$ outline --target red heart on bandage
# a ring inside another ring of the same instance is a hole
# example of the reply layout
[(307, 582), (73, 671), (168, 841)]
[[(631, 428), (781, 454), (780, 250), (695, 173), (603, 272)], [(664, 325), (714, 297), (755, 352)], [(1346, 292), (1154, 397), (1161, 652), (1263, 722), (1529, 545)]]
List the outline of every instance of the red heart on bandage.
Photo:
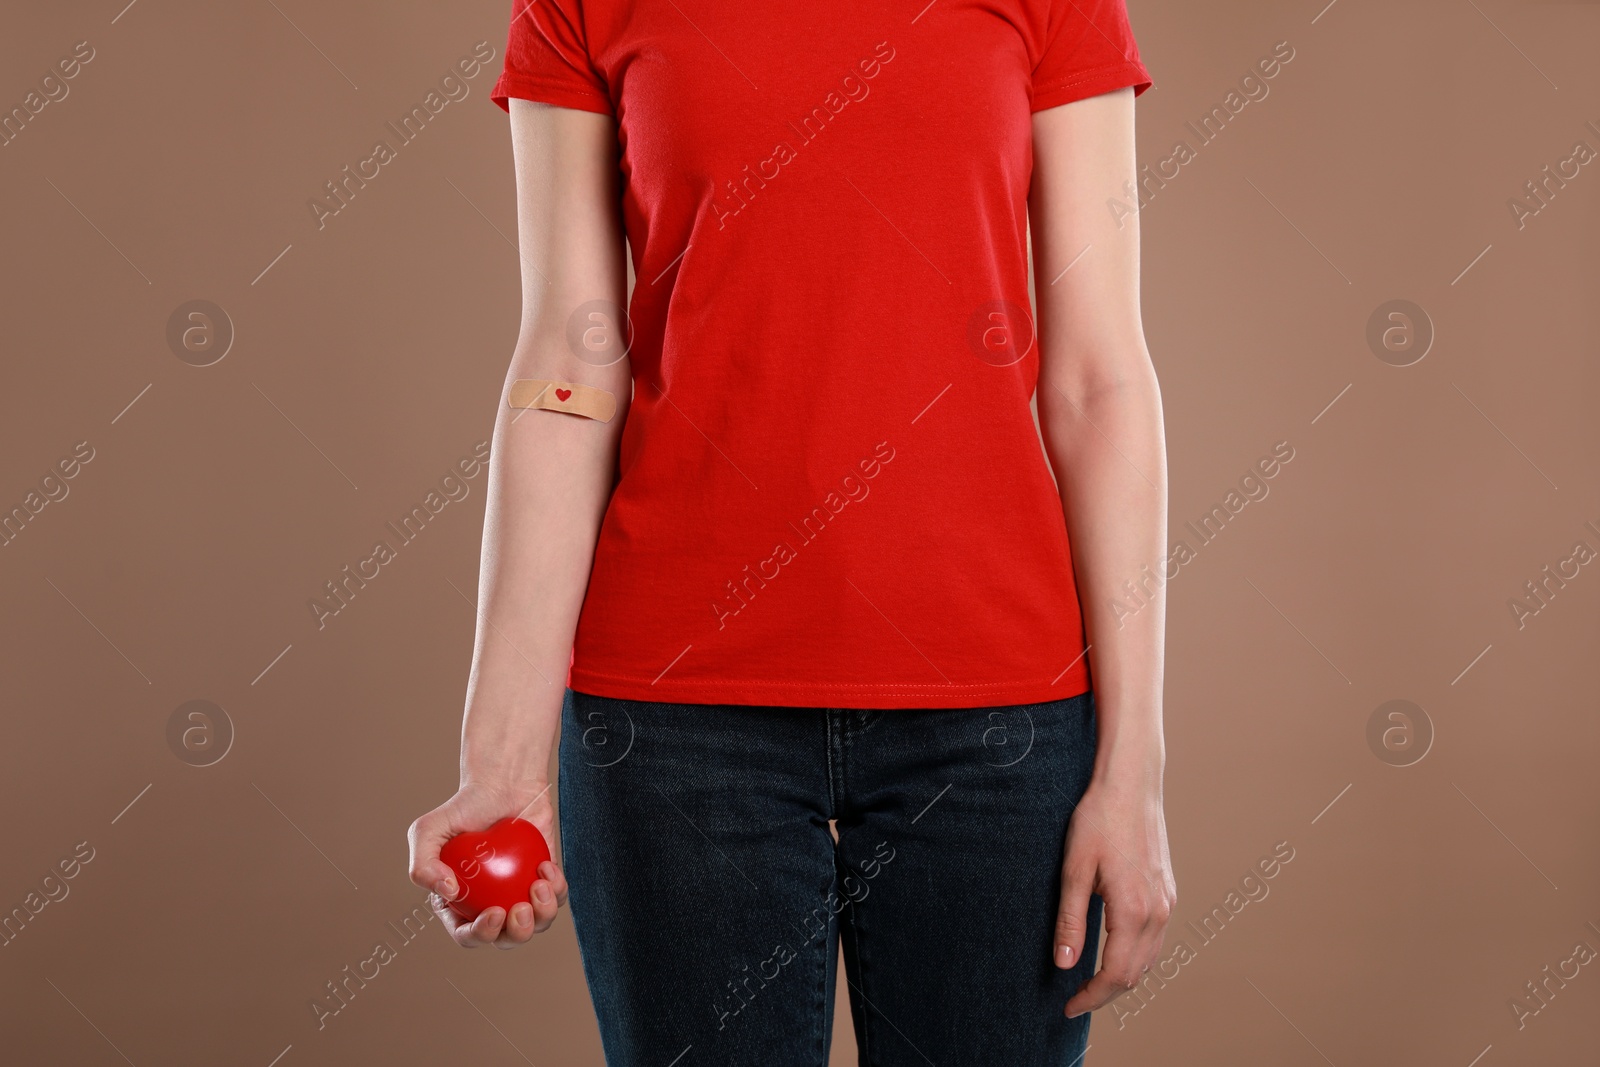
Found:
[(556, 388), (555, 390), (555, 394), (558, 400), (563, 402), (569, 399), (572, 394), (572, 390)]

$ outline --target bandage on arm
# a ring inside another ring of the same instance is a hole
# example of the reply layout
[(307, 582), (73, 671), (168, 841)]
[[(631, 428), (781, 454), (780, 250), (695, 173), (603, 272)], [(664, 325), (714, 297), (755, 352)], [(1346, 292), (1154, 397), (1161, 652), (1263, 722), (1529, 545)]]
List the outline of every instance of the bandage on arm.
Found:
[(512, 384), (509, 397), (509, 406), (513, 408), (536, 408), (573, 414), (608, 423), (615, 415), (617, 404), (615, 395), (606, 390), (577, 383), (561, 382), (539, 379), (515, 379)]

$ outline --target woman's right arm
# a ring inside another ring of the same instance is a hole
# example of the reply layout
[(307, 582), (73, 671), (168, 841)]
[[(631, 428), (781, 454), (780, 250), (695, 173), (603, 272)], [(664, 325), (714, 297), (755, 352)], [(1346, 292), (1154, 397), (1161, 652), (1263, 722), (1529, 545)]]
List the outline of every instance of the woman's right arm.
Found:
[[(410, 828), (411, 879), (439, 896), (452, 899), (460, 887), (438, 854), (445, 841), (459, 832), (484, 829), (502, 817), (521, 814), (554, 845), (556, 825), (549, 791), (552, 759), (576, 624), (587, 585), (598, 531), (611, 493), (618, 441), (632, 392), (628, 361), (569, 348), (569, 321), (582, 305), (604, 300), (615, 313), (626, 306), (626, 273), (614, 120), (608, 116), (513, 98), (509, 102), (516, 175), (523, 300), (521, 327), (502, 393), (493, 436), (480, 575), (476, 636), (463, 723), (459, 790), (449, 801), (418, 819)], [(528, 904), (488, 909), (471, 924), (460, 920), (435, 896), (433, 906), (456, 941), (465, 946), (520, 943), (549, 927), (566, 896), (566, 884), (557, 864), (545, 866)], [(545, 410), (509, 408), (510, 383), (521, 378), (582, 383), (616, 396), (616, 412), (609, 422)]]

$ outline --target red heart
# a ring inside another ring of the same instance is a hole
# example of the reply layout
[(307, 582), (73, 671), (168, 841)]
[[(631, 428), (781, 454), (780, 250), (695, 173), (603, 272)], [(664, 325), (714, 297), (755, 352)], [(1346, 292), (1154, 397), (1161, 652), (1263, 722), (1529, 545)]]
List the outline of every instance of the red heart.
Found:
[(538, 867), (552, 856), (544, 837), (533, 824), (520, 818), (504, 818), (485, 831), (461, 833), (448, 840), (441, 848), (440, 858), (457, 873), (461, 896), (449, 903), (450, 908), (465, 919), (474, 919), (485, 909), (496, 905), (508, 911), (518, 901), (530, 901), (531, 886), (540, 878)]
[(558, 400), (563, 402), (569, 399), (572, 394), (572, 390), (556, 388), (555, 393)]

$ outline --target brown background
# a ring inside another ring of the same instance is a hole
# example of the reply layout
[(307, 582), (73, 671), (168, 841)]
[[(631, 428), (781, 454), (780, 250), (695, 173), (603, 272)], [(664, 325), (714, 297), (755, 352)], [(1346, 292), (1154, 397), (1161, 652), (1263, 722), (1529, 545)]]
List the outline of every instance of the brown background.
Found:
[[(6, 1061), (44, 1064), (421, 1063), (453, 1051), (480, 1064), (601, 1062), (569, 917), (528, 951), (463, 953), (430, 927), (319, 1032), (309, 1003), (422, 899), (404, 877), (406, 823), (450, 793), (473, 628), (484, 477), (320, 632), (306, 604), (489, 433), (520, 306), (507, 118), (486, 97), (505, 45), (507, 4), (110, 1), (10, 9), (0, 42), (0, 105), (9, 111), (81, 39), (96, 56), (0, 155), (6, 355), (0, 392), (0, 507), (18, 505), (56, 461), (87, 439), (96, 456), (0, 555), (6, 743), (0, 749), (6, 830), (0, 908), (18, 907), (78, 841), (95, 856), (0, 954)], [(1590, 164), (1520, 230), (1506, 202), (1581, 139), (1600, 147), (1600, 8), (1592, 3), (1134, 0), (1131, 17), (1157, 84), (1137, 105), (1141, 158), (1154, 162), (1282, 39), (1296, 58), (1144, 208), (1145, 319), (1167, 406), (1174, 538), (1283, 439), (1296, 457), (1171, 584), (1168, 811), (1180, 897), (1173, 936), (1208, 912), (1277, 841), (1296, 858), (1136, 1016), (1097, 1015), (1091, 1063), (1569, 1065), (1600, 1060), (1600, 965), (1588, 965), (1520, 1029), (1507, 1002), (1583, 941), (1600, 950), (1595, 671), (1600, 568), (1588, 566), (1519, 630), (1507, 602), (1600, 522), (1593, 402), (1600, 164)], [(496, 58), (345, 210), (319, 230), (306, 203), (481, 40)], [(1369, 316), (1397, 297), (1420, 304), (1437, 334), (1425, 359), (1403, 368), (1379, 360), (1364, 339)], [(169, 316), (193, 298), (220, 305), (237, 334), (225, 359), (202, 369), (180, 360), (165, 340)], [(167, 721), (192, 698), (220, 704), (237, 734), (225, 759), (195, 768), (168, 747)], [(1421, 762), (1368, 746), (1368, 719), (1392, 698), (1419, 704), (1434, 737)]]

